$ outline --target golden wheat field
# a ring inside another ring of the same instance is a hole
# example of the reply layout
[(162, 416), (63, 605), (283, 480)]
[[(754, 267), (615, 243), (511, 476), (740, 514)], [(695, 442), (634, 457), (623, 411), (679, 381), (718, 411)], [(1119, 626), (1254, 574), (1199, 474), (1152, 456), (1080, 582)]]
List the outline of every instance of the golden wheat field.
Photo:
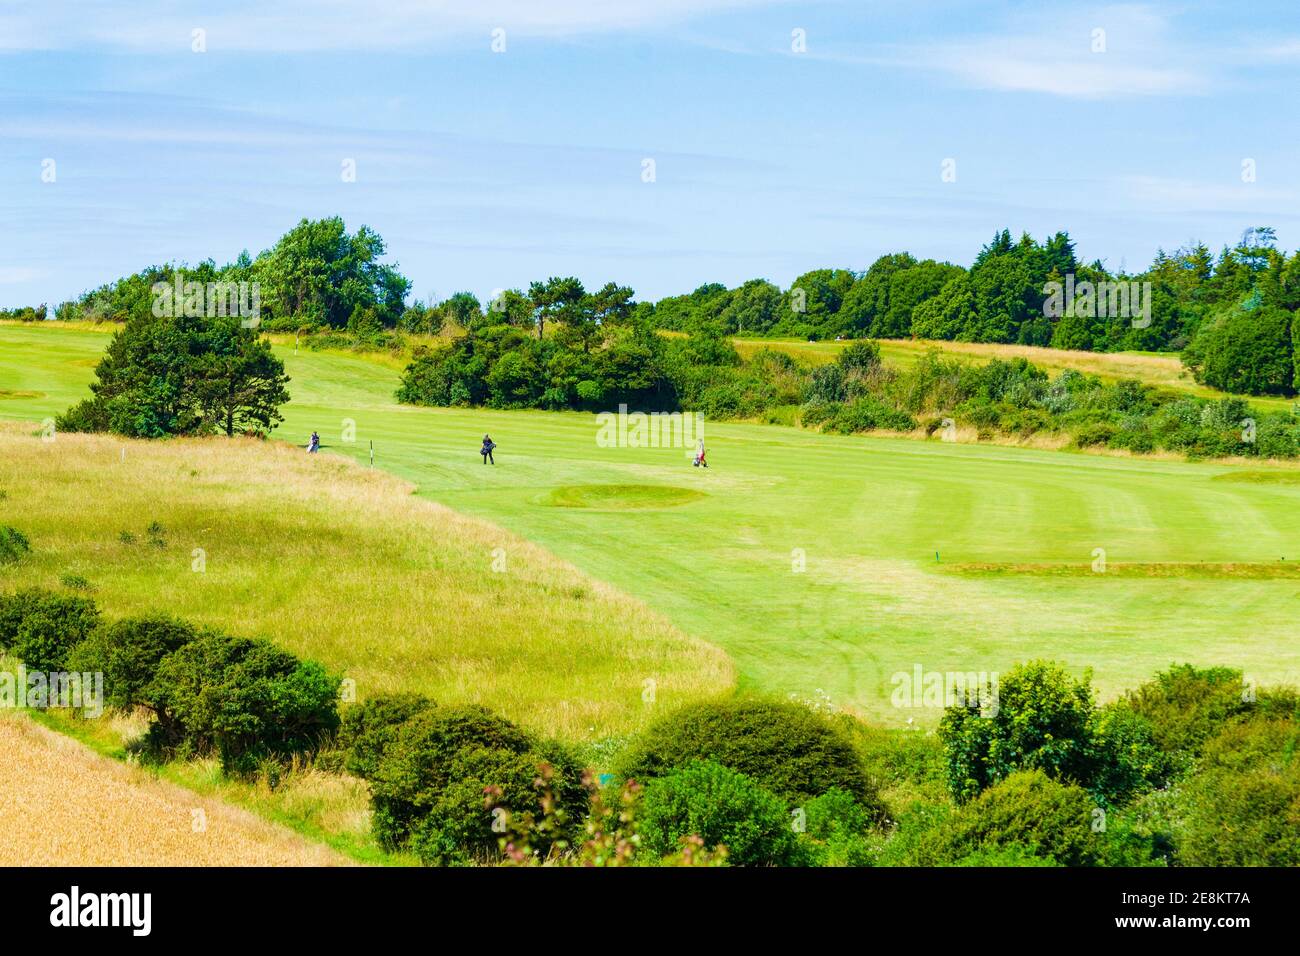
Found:
[(151, 777), (147, 772), (98, 755), (82, 745), (13, 713), (0, 718), (0, 866), (212, 866), (313, 866), (346, 864), (344, 857), (244, 811)]

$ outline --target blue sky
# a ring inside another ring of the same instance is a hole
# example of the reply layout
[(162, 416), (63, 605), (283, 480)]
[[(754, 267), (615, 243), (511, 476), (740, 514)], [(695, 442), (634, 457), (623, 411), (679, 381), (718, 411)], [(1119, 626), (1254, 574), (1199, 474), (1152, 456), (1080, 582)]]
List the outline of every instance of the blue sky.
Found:
[[(156, 261), (229, 259), (266, 248), (299, 219), (337, 214), (380, 231), (420, 298), (517, 286), (551, 274), (575, 274), (591, 285), (614, 279), (650, 298), (763, 276), (784, 285), (805, 270), (830, 265), (864, 270), (878, 255), (897, 250), (966, 264), (997, 229), (1071, 232), (1083, 257), (1140, 269), (1157, 250), (1201, 239), (1218, 248), (1252, 225), (1274, 225), (1283, 247), (1300, 247), (1300, 12), (1293, 2), (1194, 2), (1138, 5), (938, 0), (772, 3), (761, 0), (228, 1), (223, 3), (0, 0), (0, 303), (5, 306), (58, 301)], [(355, 160), (356, 182), (343, 181), (343, 161)], [(493, 52), (493, 30), (504, 30), (505, 52)], [(944, 160), (954, 160), (956, 181), (942, 181)], [(642, 181), (646, 159), (655, 160), (655, 182)], [(1255, 181), (1243, 183), (1244, 160), (1254, 161)]]

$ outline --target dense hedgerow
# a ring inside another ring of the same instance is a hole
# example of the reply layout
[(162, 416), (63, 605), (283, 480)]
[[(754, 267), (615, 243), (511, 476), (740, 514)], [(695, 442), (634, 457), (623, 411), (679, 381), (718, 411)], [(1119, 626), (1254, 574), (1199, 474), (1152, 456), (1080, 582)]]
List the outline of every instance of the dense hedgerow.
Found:
[(314, 752), (338, 726), (337, 699), (339, 680), (314, 661), (304, 661), (266, 641), (209, 632), (185, 643), (161, 659), (152, 685), (160, 710), (169, 715), (169, 724), (154, 724), (156, 731), (170, 731), (180, 739), (161, 738), (156, 741), (164, 748), (192, 754), (216, 753), (227, 770), (244, 773), (253, 769), (259, 759)]
[(852, 795), (873, 819), (880, 819), (885, 811), (849, 734), (835, 721), (800, 704), (746, 699), (735, 699), (687, 706), (657, 721), (633, 744), (619, 767), (622, 776), (645, 782), (695, 760), (712, 760), (749, 777), (778, 796), (793, 808), (836, 787)]
[(345, 709), (342, 716), (337, 745), (343, 756), (343, 766), (349, 772), (363, 778), (369, 778), (373, 776), (384, 753), (396, 737), (400, 727), (418, 714), (432, 709), (437, 705), (429, 698), (415, 693), (400, 693), (391, 695), (382, 695)]
[(783, 801), (749, 777), (711, 760), (695, 760), (647, 783), (639, 811), (640, 831), (645, 849), (661, 857), (679, 850), (687, 837), (698, 836), (707, 850), (726, 847), (728, 863), (740, 866), (770, 865), (779, 866), (796, 865), (807, 860)]
[(562, 336), (539, 338), (509, 325), (494, 325), (471, 331), (435, 349), (421, 348), (407, 369), (397, 392), (398, 401), (417, 405), (464, 406), (486, 405), (499, 408), (573, 408), (599, 410), (623, 404), (648, 410), (676, 408), (677, 400), (667, 368), (670, 343), (647, 330), (624, 326), (601, 331), (600, 342), (575, 342)]
[(246, 772), (262, 757), (277, 758), (315, 751), (338, 727), (336, 700), (339, 682), (316, 662), (302, 661), (266, 641), (232, 637), (160, 615), (101, 623), (99, 611), (90, 598), (31, 589), (0, 596), (0, 648), (19, 658), (30, 671), (102, 672), (106, 705), (122, 711), (144, 707), (153, 717), (143, 748), (153, 756), (218, 753), (226, 770)]
[(102, 625), (89, 635), (70, 655), (69, 668), (81, 672), (101, 672), (104, 676), (104, 704), (122, 712), (138, 707), (146, 709), (161, 726), (164, 739), (178, 739), (181, 731), (175, 724), (175, 718), (165, 705), (166, 696), (156, 679), (160, 665), (166, 657), (205, 633), (190, 623), (165, 615), (121, 619)]
[(98, 625), (101, 615), (92, 599), (37, 589), (26, 589), (0, 597), (0, 648), (21, 659), (29, 670), (52, 672), (65, 670), (69, 655)]

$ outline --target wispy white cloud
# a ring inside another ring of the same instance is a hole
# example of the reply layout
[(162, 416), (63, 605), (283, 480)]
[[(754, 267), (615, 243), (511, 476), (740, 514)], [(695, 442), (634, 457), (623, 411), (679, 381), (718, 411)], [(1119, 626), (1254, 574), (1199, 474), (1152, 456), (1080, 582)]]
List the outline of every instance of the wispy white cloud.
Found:
[(1262, 42), (1253, 52), (1260, 57), (1276, 60), (1300, 60), (1300, 37)]
[(1130, 176), (1119, 180), (1119, 188), (1123, 198), (1153, 211), (1166, 211), (1285, 215), (1300, 213), (1300, 192), (1292, 188), (1268, 187), (1260, 183), (1232, 182), (1213, 182), (1183, 178), (1152, 176)]
[(35, 281), (47, 277), (50, 273), (46, 270), (27, 267), (1, 267), (0, 272), (0, 285), (10, 285)]
[(960, 86), (998, 91), (1038, 93), (1080, 99), (1097, 99), (1203, 93), (1212, 86), (1211, 62), (1222, 57), (1208, 57), (1189, 43), (1175, 38), (1165, 15), (1143, 4), (1047, 9), (1017, 18), (1013, 26), (1001, 32), (993, 31), (915, 43), (898, 43), (861, 51), (838, 49), (813, 55), (824, 59), (869, 64), (903, 70), (920, 70), (949, 77)]
[(209, 52), (289, 52), (433, 49), (476, 32), (487, 50), (492, 29), (504, 29), (507, 45), (512, 37), (560, 37), (657, 27), (719, 12), (771, 4), (775, 0), (480, 0), (330, 0), (233, 0), (216, 6), (191, 0), (142, 0), (126, 9), (98, 0), (49, 0), (41, 4), (22, 0), (0, 1), (0, 50), (96, 49), (153, 52), (190, 49), (193, 30), (202, 29)]

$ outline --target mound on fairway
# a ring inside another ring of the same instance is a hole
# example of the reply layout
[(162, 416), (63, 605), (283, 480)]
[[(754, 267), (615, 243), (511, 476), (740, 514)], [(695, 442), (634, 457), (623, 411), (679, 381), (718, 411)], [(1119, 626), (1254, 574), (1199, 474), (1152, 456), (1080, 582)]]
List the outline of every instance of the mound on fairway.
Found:
[(1300, 485), (1300, 470), (1288, 470), (1278, 469), (1270, 471), (1240, 471), (1228, 472), (1214, 476), (1213, 480), (1248, 483), (1253, 484), (1269, 484)]
[(704, 492), (693, 489), (655, 485), (613, 484), (604, 485), (587, 485), (565, 486), (553, 490), (546, 500), (552, 506), (570, 508), (588, 508), (608, 510), (627, 510), (672, 507), (690, 503), (706, 496)]
[(1211, 579), (1232, 578), (1255, 579), (1300, 578), (1300, 562), (1281, 559), (1271, 562), (1181, 562), (1113, 563), (1095, 567), (1089, 563), (1017, 564), (987, 562), (940, 565), (941, 570), (946, 573), (977, 576), (984, 575), (1011, 575), (1077, 577), (1092, 578), (1101, 587), (1109, 580), (1123, 578), (1196, 578)]
[(145, 771), (125, 766), (17, 715), (0, 717), (0, 866), (318, 866), (348, 863), (333, 852), (243, 811), (150, 777)]
[(659, 702), (684, 702), (725, 690), (732, 682), (731, 665), (721, 651), (684, 635), (637, 601), (594, 580), (540, 548), (489, 524), (412, 497), (410, 484), (332, 454), (310, 455), (282, 443), (224, 439), (130, 442), (107, 436), (60, 435), (45, 443), (28, 426), (0, 425), (0, 525), (13, 524), (30, 540), (30, 553), (0, 570), (0, 587), (87, 585), (107, 615), (121, 616), (163, 611), (243, 635), (265, 635), (302, 657), (316, 659), (353, 682), (358, 699), (399, 690), (424, 692), (440, 702), (479, 702), (538, 731), (578, 740), (635, 731), (650, 715), (641, 694), (653, 680)]

